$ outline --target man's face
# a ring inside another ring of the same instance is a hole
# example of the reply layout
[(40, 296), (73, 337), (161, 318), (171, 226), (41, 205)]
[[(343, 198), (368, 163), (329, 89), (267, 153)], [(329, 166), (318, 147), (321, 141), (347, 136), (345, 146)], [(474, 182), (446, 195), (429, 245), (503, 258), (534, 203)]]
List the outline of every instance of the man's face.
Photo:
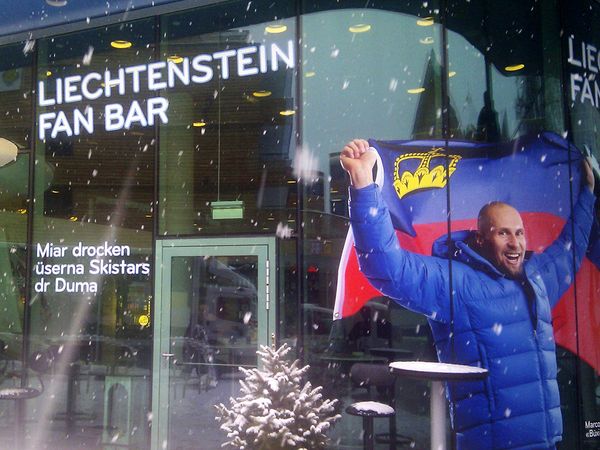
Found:
[(526, 245), (526, 241), (523, 223), (519, 213), (511, 206), (504, 204), (497, 204), (490, 207), (481, 218), (477, 240), (482, 255), (504, 274), (516, 278), (522, 274)]

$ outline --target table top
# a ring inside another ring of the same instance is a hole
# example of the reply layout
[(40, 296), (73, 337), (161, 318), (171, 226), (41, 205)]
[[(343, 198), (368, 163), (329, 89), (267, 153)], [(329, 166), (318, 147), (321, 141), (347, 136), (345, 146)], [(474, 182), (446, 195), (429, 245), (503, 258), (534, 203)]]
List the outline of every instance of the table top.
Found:
[(439, 381), (457, 381), (480, 380), (486, 378), (488, 374), (487, 369), (471, 366), (436, 362), (416, 361), (396, 361), (389, 364), (390, 370), (394, 374)]

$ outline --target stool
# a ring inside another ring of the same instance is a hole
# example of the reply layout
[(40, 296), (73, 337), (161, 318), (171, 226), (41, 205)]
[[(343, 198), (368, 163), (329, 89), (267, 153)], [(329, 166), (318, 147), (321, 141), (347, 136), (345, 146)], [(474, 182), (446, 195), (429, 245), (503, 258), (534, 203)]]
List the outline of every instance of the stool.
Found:
[(395, 420), (395, 410), (390, 406), (383, 403), (372, 401), (355, 402), (346, 408), (346, 412), (351, 415), (363, 417), (363, 433), (364, 450), (374, 450), (374, 431), (373, 422), (374, 418), (390, 418), (390, 420)]
[[(379, 397), (389, 403), (389, 407), (394, 411), (396, 398), (395, 389), (396, 376), (391, 373), (387, 364), (373, 364), (357, 363), (352, 366), (350, 373), (350, 377), (354, 385), (359, 387), (366, 388), (370, 396), (372, 386), (376, 389), (380, 395)], [(395, 415), (389, 416), (389, 433), (378, 434), (375, 438), (375, 442), (389, 444), (390, 450), (394, 450), (398, 447), (413, 447), (415, 444), (414, 438), (396, 433), (396, 422)]]

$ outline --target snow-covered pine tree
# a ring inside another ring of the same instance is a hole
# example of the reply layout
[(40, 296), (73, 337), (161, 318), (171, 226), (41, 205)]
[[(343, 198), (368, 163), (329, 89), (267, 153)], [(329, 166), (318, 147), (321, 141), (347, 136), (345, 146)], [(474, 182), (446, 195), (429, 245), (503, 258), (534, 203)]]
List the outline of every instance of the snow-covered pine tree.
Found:
[(310, 382), (302, 383), (309, 366), (299, 367), (299, 359), (290, 364), (285, 357), (292, 349), (284, 343), (279, 349), (273, 349), (263, 345), (258, 353), (263, 363), (262, 368), (240, 369), (245, 374), (245, 380), (240, 380), (241, 388), (241, 396), (237, 398), (230, 398), (231, 408), (221, 404), (216, 406), (218, 412), (216, 419), (221, 423), (220, 428), (227, 432), (228, 441), (224, 445), (246, 450), (266, 450), (303, 449), (312, 450), (325, 449), (328, 440), (326, 433), (341, 416), (334, 413), (335, 400), (323, 399), (321, 386), (313, 388)]

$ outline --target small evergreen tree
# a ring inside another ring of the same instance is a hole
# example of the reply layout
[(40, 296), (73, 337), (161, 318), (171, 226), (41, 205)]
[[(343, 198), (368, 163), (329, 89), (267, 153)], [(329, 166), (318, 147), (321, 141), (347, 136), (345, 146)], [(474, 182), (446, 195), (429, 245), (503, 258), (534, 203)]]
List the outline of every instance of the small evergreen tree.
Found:
[(242, 395), (236, 399), (230, 398), (231, 408), (221, 404), (216, 406), (218, 412), (216, 418), (221, 424), (221, 429), (227, 432), (228, 441), (223, 444), (247, 450), (324, 449), (328, 440), (326, 433), (341, 416), (334, 413), (335, 400), (323, 399), (320, 386), (314, 389), (309, 381), (302, 386), (302, 380), (310, 366), (299, 367), (299, 360), (290, 363), (284, 358), (292, 349), (285, 344), (276, 350), (263, 345), (257, 353), (261, 358), (263, 365), (262, 369), (257, 368), (249, 369), (240, 368), (246, 378), (240, 381)]

